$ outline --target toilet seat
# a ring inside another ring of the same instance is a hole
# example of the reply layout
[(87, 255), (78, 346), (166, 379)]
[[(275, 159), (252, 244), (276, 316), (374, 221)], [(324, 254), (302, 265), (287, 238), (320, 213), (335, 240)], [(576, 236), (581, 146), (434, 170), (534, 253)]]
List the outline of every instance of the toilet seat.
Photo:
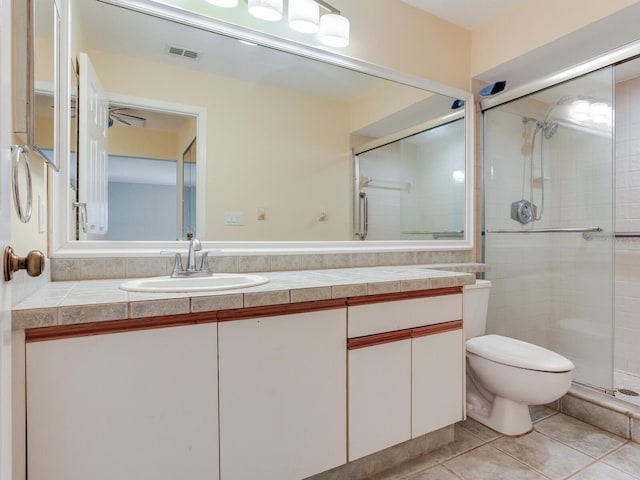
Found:
[(558, 373), (572, 371), (574, 367), (573, 363), (563, 356), (539, 346), (511, 338), (498, 335), (485, 335), (466, 340), (466, 351), (491, 361), (506, 365), (529, 370)]

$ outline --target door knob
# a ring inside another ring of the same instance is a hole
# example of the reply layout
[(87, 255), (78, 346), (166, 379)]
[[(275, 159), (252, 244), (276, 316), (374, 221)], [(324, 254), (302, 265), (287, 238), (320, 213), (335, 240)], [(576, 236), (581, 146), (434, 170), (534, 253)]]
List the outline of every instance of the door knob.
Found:
[(18, 257), (10, 246), (4, 247), (3, 262), (4, 277), (5, 281), (10, 281), (13, 277), (14, 273), (21, 269), (25, 269), (28, 275), (33, 277), (38, 276), (44, 271), (45, 261), (45, 256), (41, 251), (33, 250), (28, 253), (26, 257)]

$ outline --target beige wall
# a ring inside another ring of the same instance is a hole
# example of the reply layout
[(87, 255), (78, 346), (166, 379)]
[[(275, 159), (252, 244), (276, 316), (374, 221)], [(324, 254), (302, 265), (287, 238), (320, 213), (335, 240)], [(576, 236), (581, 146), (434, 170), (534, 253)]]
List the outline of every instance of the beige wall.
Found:
[(634, 0), (526, 0), (514, 9), (488, 22), (472, 32), (471, 76), (475, 76), (485, 71), (529, 52), (638, 2)]
[[(37, 249), (47, 254), (47, 239), (46, 230), (43, 232), (39, 232), (39, 216), (38, 199), (41, 198), (46, 202), (47, 194), (47, 167), (45, 161), (36, 152), (31, 152), (29, 156), (30, 160), (32, 183), (32, 211), (31, 220), (27, 223), (22, 223), (19, 219), (17, 213), (11, 215), (11, 242), (18, 255), (24, 256), (31, 250)], [(17, 137), (13, 139), (14, 144), (24, 145), (24, 140)], [(23, 202), (26, 202), (26, 191), (20, 191), (23, 198)], [(47, 221), (45, 209), (43, 221), (46, 229)], [(15, 212), (15, 205), (12, 205), (12, 212)], [(26, 207), (26, 203), (22, 204)]]
[[(351, 218), (350, 199), (351, 158), (349, 140), (349, 106), (343, 102), (245, 82), (91, 50), (89, 54), (105, 91), (132, 96), (201, 107), (207, 110), (206, 156), (207, 160), (207, 232), (201, 237), (211, 240), (342, 240), (350, 238)], [(224, 212), (244, 212), (246, 225), (242, 227), (223, 226)], [(264, 222), (257, 219), (257, 208), (265, 208), (266, 214)], [(328, 221), (318, 222), (321, 211), (326, 211)], [(149, 82), (147, 78), (163, 78), (163, 82)]]
[[(12, 242), (17, 254), (24, 256), (28, 251), (36, 249), (47, 253), (47, 240), (46, 229), (43, 233), (39, 231), (39, 219), (38, 198), (47, 199), (47, 166), (43, 159), (34, 151), (30, 155), (33, 194), (32, 213), (31, 220), (26, 224), (21, 222), (16, 214), (11, 216), (12, 222)], [(34, 64), (34, 74), (36, 81), (52, 83), (53, 79), (53, 59), (51, 53), (38, 55), (37, 60)], [(34, 118), (37, 133), (36, 144), (51, 148), (53, 127), (52, 122), (52, 117), (42, 117), (38, 115)], [(50, 40), (40, 38), (36, 38), (34, 42), (34, 48), (41, 52), (52, 52), (54, 46)], [(24, 145), (25, 139), (16, 137), (13, 144)], [(26, 191), (20, 193), (26, 198)], [(12, 210), (15, 211), (15, 205), (12, 205)], [(44, 223), (46, 227), (46, 217)]]
[(165, 131), (119, 125), (114, 125), (108, 130), (109, 138), (109, 154), (114, 155), (169, 160), (175, 161), (179, 158), (176, 154), (178, 148), (178, 133)]

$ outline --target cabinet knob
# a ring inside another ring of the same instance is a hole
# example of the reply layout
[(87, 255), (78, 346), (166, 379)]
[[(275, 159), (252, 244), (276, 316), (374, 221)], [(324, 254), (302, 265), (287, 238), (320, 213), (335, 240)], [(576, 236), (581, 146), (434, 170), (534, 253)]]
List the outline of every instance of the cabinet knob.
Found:
[(33, 250), (28, 253), (26, 257), (20, 257), (15, 254), (11, 246), (6, 246), (4, 250), (3, 259), (3, 263), (4, 277), (5, 281), (9, 281), (13, 278), (13, 274), (19, 270), (22, 269), (26, 270), (28, 275), (33, 277), (38, 276), (44, 271), (45, 261), (45, 256), (40, 250)]

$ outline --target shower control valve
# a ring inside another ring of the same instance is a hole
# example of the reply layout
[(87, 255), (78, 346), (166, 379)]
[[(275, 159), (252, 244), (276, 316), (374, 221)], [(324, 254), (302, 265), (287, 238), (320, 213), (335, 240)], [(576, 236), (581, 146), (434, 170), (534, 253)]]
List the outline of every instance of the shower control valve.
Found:
[(513, 202), (511, 205), (511, 219), (515, 220), (522, 224), (526, 224), (536, 219), (537, 211), (537, 207), (529, 201), (524, 199), (519, 201)]

